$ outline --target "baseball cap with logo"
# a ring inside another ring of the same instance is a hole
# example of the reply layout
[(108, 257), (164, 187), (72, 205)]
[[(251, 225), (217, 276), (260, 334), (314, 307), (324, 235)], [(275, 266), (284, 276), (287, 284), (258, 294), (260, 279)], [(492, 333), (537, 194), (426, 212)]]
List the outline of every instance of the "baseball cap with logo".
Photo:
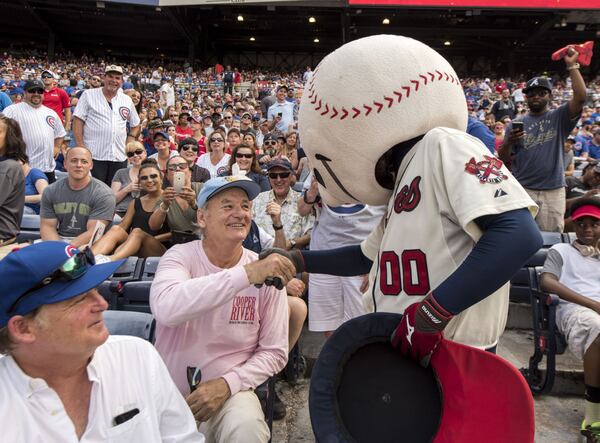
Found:
[(542, 88), (547, 90), (551, 92), (552, 90), (552, 85), (547, 77), (535, 77), (527, 81), (526, 86), (523, 90), (523, 93), (527, 94), (531, 89), (538, 88)]
[(227, 189), (234, 188), (239, 188), (245, 191), (251, 201), (260, 193), (261, 189), (259, 185), (247, 177), (243, 176), (227, 176), (213, 178), (205, 182), (197, 198), (197, 206), (200, 208), (204, 208), (208, 201), (217, 194)]
[(121, 66), (115, 65), (107, 65), (105, 68), (105, 73), (114, 72), (121, 74), (123, 74), (123, 69)]
[(155, 139), (159, 136), (163, 137), (166, 141), (169, 141), (169, 137), (167, 133), (163, 131), (156, 131), (153, 136), (153, 140), (157, 140)]
[(26, 81), (23, 89), (26, 91), (29, 91), (35, 89), (44, 89), (44, 85), (42, 81), (37, 79), (33, 79), (35, 80), (28, 80)]
[(31, 245), (10, 253), (0, 261), (0, 281), (2, 281), (2, 290), (0, 294), (0, 327), (6, 326), (10, 318), (16, 315), (26, 315), (43, 305), (57, 303), (80, 295), (94, 288), (114, 273), (125, 260), (121, 260), (100, 264), (95, 264), (94, 256), (89, 249), (82, 251), (70, 245), (60, 241), (47, 241)]
[(279, 167), (285, 169), (289, 171), (293, 171), (293, 168), (291, 162), (286, 158), (276, 157), (267, 164), (267, 170), (270, 170), (276, 167)]

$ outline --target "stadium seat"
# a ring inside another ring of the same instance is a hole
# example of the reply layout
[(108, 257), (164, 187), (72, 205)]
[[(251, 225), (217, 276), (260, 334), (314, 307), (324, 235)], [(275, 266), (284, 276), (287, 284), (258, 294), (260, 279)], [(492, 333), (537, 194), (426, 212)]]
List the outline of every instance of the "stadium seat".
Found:
[(152, 280), (154, 277), (161, 257), (149, 257), (145, 259), (141, 272), (141, 280)]
[(541, 231), (541, 233), (543, 241), (543, 248), (548, 248), (554, 245), (555, 244), (564, 242), (563, 238), (563, 234), (558, 232), (553, 232)]
[(108, 310), (114, 310), (118, 309), (118, 300), (119, 292), (121, 288), (121, 282), (117, 281), (106, 280), (100, 284), (97, 288), (98, 291), (108, 303)]
[[(543, 267), (533, 268), (531, 297), (533, 329), (534, 337), (534, 354), (530, 357), (528, 368), (522, 370), (525, 377), (533, 393), (539, 395), (550, 392), (554, 384), (555, 372), (555, 356), (564, 353), (566, 346), (566, 341), (564, 337), (556, 328), (555, 316), (559, 298), (554, 295), (542, 292), (539, 286), (539, 277)], [(546, 358), (546, 370), (541, 370), (538, 366), (545, 356)]]
[(32, 242), (40, 238), (40, 216), (33, 214), (23, 214), (23, 217), (21, 221), (19, 234), (17, 236), (17, 243)]
[(151, 313), (149, 303), (149, 295), (152, 282), (150, 281), (131, 281), (123, 284), (120, 294), (118, 310), (131, 311), (147, 313)]
[(104, 311), (104, 321), (111, 335), (127, 335), (139, 337), (152, 343), (154, 342), (155, 321), (152, 315), (147, 313), (137, 312), (109, 311)]
[(137, 257), (129, 257), (115, 272), (110, 279), (110, 280), (127, 282), (139, 280), (141, 275), (141, 271), (143, 264), (144, 260)]

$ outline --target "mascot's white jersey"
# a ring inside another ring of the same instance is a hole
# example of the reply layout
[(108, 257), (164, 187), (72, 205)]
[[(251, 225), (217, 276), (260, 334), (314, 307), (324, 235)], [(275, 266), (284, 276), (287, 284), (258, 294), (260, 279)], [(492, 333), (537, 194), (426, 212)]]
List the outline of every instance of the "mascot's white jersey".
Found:
[[(361, 245), (363, 253), (374, 262), (370, 277), (370, 290), (363, 296), (367, 312), (378, 311), (403, 313), (408, 306), (421, 300), (456, 270), (473, 248), (482, 233), (474, 221), (479, 217), (527, 207), (534, 216), (538, 208), (498, 158), (493, 157), (480, 141), (461, 131), (447, 128), (436, 128), (429, 131), (405, 157), (399, 169), (394, 192), (388, 205), (387, 214), (378, 227)], [(445, 337), (461, 343), (485, 349), (495, 345), (505, 326), (509, 300), (507, 283), (495, 293), (454, 317), (444, 331)], [(492, 261), (488, 264), (492, 271), (505, 264)]]

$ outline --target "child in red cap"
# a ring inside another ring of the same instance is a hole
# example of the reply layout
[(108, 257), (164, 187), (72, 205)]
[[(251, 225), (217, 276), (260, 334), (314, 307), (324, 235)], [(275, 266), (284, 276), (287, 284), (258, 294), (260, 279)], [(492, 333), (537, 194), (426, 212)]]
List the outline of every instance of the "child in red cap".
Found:
[(542, 271), (541, 280), (541, 290), (558, 295), (561, 300), (557, 308), (556, 321), (558, 329), (565, 335), (570, 350), (578, 357), (582, 359), (584, 364), (585, 400), (585, 414), (581, 429), (582, 434), (588, 438), (587, 442), (600, 442), (600, 252), (599, 248), (600, 232), (600, 198), (580, 198), (571, 207), (571, 214), (577, 239), (571, 244), (556, 244), (550, 249)]

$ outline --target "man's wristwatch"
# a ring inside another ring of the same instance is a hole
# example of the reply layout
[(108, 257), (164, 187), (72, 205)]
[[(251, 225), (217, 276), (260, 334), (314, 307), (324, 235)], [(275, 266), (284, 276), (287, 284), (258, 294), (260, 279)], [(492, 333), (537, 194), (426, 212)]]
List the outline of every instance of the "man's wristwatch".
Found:
[(283, 225), (282, 224), (278, 225), (274, 224), (272, 225), (273, 227), (273, 229), (277, 231), (278, 230), (279, 230), (283, 229)]
[(291, 248), (294, 248), (295, 247), (297, 242), (293, 239), (291, 239), (290, 242)]
[(580, 68), (580, 64), (579, 63), (575, 63), (572, 65), (567, 67), (566, 70), (569, 71), (573, 70), (578, 69)]

